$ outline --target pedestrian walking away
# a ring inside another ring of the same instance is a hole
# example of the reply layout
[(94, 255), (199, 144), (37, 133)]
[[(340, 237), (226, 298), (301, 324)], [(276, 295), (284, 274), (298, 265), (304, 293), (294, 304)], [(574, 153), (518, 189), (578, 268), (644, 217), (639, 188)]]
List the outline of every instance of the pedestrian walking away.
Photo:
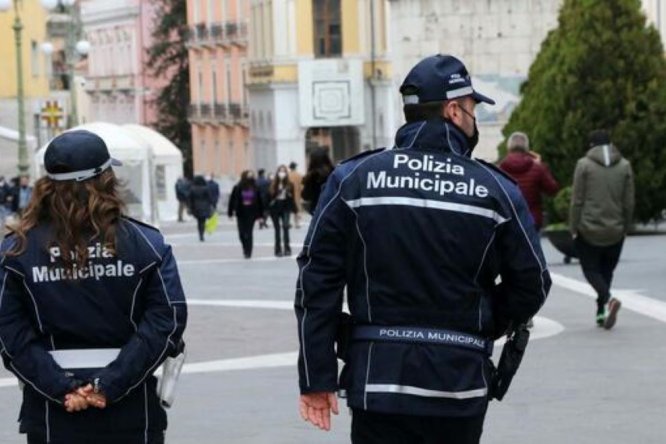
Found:
[(11, 191), (11, 187), (9, 185), (6, 181), (4, 176), (0, 176), (0, 235), (3, 233), (5, 221), (7, 217), (11, 212), (8, 204)]
[(542, 229), (543, 223), (542, 195), (554, 196), (558, 191), (560, 187), (552, 175), (549, 168), (542, 160), (540, 154), (530, 150), (528, 135), (522, 132), (513, 132), (507, 142), (509, 153), (500, 164), (500, 168), (516, 181), (528, 205), (529, 210), (538, 231)]
[(191, 184), (187, 178), (181, 177), (176, 181), (175, 188), (176, 195), (178, 202), (178, 222), (184, 222), (184, 215), (185, 211), (189, 211), (189, 196)]
[(264, 213), (260, 222), (259, 227), (260, 229), (264, 228), (268, 228), (266, 221), (267, 217), (266, 212), (268, 208), (270, 201), (270, 195), (269, 191), (271, 182), (271, 180), (266, 177), (265, 173), (265, 169), (262, 168), (257, 171), (257, 186), (261, 200), (262, 205)]
[(297, 211), (297, 207), (295, 195), (295, 189), (293, 183), (290, 181), (286, 165), (280, 165), (277, 170), (275, 177), (270, 187), (270, 195), (271, 201), (269, 206), (269, 210), (275, 233), (275, 255), (279, 257), (283, 255), (287, 256), (291, 255), (290, 240), (290, 226), (289, 221), (291, 214)]
[(126, 217), (113, 168), (121, 164), (111, 158), (103, 140), (89, 131), (68, 131), (52, 140), (45, 151), (44, 164), (47, 175), (36, 182), (33, 195), (20, 220), (0, 246), (0, 339), (3, 364), (21, 381), (22, 401), (19, 418), (19, 432), (27, 435), (28, 444), (138, 443), (163, 444), (168, 420), (161, 402), (172, 401), (170, 394), (158, 387), (154, 372), (165, 360), (182, 362), (182, 335), (186, 325), (187, 307), (176, 264), (171, 249), (157, 229)]
[[(493, 340), (511, 331), (511, 352), (518, 350), (514, 326), (523, 325), (545, 302), (551, 283), (537, 234), (517, 184), (493, 165), (470, 158), (479, 138), (474, 109), (479, 102), (494, 104), (493, 100), (477, 92), (463, 63), (451, 55), (438, 55), (425, 58), (411, 69), (400, 88), (407, 123), (397, 131), (394, 149), (366, 151), (337, 165), (325, 185), (298, 260), (300, 271), (296, 287), (295, 306), (300, 346), (298, 361), (301, 417), (326, 431), (331, 427), (330, 413), (339, 411), (335, 392), (345, 396), (352, 413), (351, 440), (353, 444), (419, 443), (478, 444), (490, 398), (501, 399), (513, 374), (502, 359), (496, 372), (491, 360)], [(350, 314), (341, 313), (345, 288)], [(338, 378), (337, 354), (346, 363)]]
[(247, 259), (251, 258), (253, 249), (253, 233), (255, 221), (259, 218), (262, 222), (264, 212), (260, 192), (257, 186), (253, 171), (247, 170), (241, 174), (241, 178), (239, 182), (232, 190), (228, 205), (228, 216), (231, 218), (236, 216), (238, 231), (243, 250), (244, 256)]
[(294, 218), (294, 227), (298, 229), (300, 225), (302, 209), (301, 199), (302, 187), (303, 176), (297, 171), (298, 164), (292, 161), (289, 165), (288, 176), (291, 183), (293, 187), (294, 193), (294, 197), (295, 207), (293, 212)]
[(216, 180), (215, 175), (211, 173), (207, 179), (207, 183), (209, 190), (211, 201), (212, 209), (216, 213), (218, 204), (220, 197), (220, 189), (219, 185)]
[(200, 175), (194, 177), (193, 183), (190, 189), (189, 198), (189, 207), (191, 212), (197, 223), (197, 228), (200, 241), (204, 241), (205, 224), (207, 219), (211, 216), (214, 210), (209, 186), (204, 177)]
[(329, 155), (328, 150), (324, 148), (316, 148), (311, 152), (308, 166), (308, 170), (303, 180), (303, 188), (301, 194), (302, 198), (307, 205), (307, 210), (311, 215), (315, 211), (323, 186), (334, 167)]
[(635, 199), (633, 171), (630, 162), (622, 156), (619, 150), (611, 141), (608, 131), (600, 129), (589, 133), (589, 150), (585, 156), (578, 160), (575, 168), (570, 211), (570, 227), (584, 276), (597, 294), (596, 324), (609, 330), (615, 325), (621, 304), (620, 300), (611, 296), (611, 286), (614, 272), (620, 257), (624, 240), (632, 224)]

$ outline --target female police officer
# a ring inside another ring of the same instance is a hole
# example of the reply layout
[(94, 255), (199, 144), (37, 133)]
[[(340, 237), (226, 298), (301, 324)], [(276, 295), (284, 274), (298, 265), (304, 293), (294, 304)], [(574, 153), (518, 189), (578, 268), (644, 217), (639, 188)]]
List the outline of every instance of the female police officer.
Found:
[(186, 322), (186, 304), (174, 258), (160, 231), (123, 216), (123, 204), (119, 196), (117, 180), (111, 167), (120, 164), (111, 158), (103, 139), (87, 131), (71, 131), (56, 137), (47, 147), (44, 160), (47, 176), (37, 181), (31, 201), (21, 220), (0, 245), (0, 348), (5, 366), (19, 378), (23, 387), (23, 402), (20, 415), (20, 432), (28, 434), (28, 443), (163, 443), (167, 417), (157, 395), (154, 371), (167, 357), (176, 353)]

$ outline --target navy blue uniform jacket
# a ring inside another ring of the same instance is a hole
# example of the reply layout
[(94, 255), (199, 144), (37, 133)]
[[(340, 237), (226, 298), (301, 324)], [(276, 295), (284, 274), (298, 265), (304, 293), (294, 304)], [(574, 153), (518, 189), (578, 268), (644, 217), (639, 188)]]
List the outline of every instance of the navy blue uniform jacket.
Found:
[[(124, 217), (117, 226), (117, 253), (113, 254), (94, 241), (90, 244), (88, 266), (77, 270), (75, 279), (63, 269), (58, 258), (60, 250), (49, 245), (51, 238), (50, 227), (41, 225), (29, 230), (27, 250), (19, 256), (2, 256), (0, 270), (0, 347), (5, 366), (25, 384), (20, 419), (20, 431), (41, 433), (59, 442), (75, 442), (78, 433), (104, 433), (159, 432), (166, 429), (166, 415), (156, 394), (156, 380), (153, 373), (166, 357), (174, 353), (183, 333), (187, 316), (186, 304), (175, 260), (171, 250), (158, 230)], [(76, 413), (67, 413), (62, 405), (65, 394), (82, 383), (96, 379), (109, 402), (105, 410), (91, 409)], [(80, 354), (91, 349), (121, 349), (116, 358), (102, 368), (61, 368), (52, 357), (52, 351), (73, 350)], [(0, 252), (8, 251), (15, 241), (15, 236), (10, 235), (3, 241)]]
[(353, 341), (339, 382), (334, 346), (345, 287), (350, 311), (355, 325), (426, 327), (464, 332), (485, 338), (498, 337), (509, 321), (522, 322), (534, 315), (545, 301), (551, 282), (536, 233), (525, 203), (516, 184), (494, 167), (469, 157), (465, 138), (454, 126), (441, 120), (406, 124), (396, 135), (396, 148), (362, 154), (339, 165), (327, 181), (298, 261), (300, 270), (295, 301), (300, 343), (299, 371), (301, 393), (346, 391), (350, 407), (379, 412), (435, 416), (473, 416), (486, 410), (492, 364), (487, 354), (454, 346), (436, 344), (366, 341)]

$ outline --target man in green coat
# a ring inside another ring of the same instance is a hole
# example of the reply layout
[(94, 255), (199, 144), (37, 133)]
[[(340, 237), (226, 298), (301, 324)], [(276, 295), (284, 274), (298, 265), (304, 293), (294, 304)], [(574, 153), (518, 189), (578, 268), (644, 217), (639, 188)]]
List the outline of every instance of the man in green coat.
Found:
[(597, 293), (597, 309), (596, 324), (610, 330), (614, 326), (621, 304), (619, 300), (610, 296), (610, 289), (614, 270), (619, 260), (624, 240), (632, 221), (634, 205), (634, 179), (630, 162), (622, 156), (618, 148), (611, 143), (608, 132), (604, 130), (595, 130), (589, 135), (590, 148), (586, 155), (578, 160), (574, 174), (573, 191), (570, 210), (570, 229), (575, 240), (576, 248), (585, 277)]

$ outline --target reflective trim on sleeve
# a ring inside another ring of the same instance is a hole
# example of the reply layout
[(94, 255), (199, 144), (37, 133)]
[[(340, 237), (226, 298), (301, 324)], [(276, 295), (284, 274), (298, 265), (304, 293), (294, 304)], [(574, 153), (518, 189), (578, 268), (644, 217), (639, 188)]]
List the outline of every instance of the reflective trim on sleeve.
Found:
[(460, 204), (428, 199), (413, 198), (394, 196), (384, 196), (380, 197), (368, 197), (351, 200), (344, 202), (351, 208), (358, 208), (364, 206), (399, 205), (451, 211), (480, 216), (492, 219), (501, 224), (509, 220), (495, 211), (487, 208), (465, 204)]
[(83, 369), (104, 368), (117, 358), (120, 352), (120, 348), (110, 348), (108, 349), (73, 349), (50, 351), (49, 352), (58, 365), (64, 369)]
[(487, 388), (483, 388), (471, 390), (454, 392), (426, 389), (414, 386), (390, 384), (367, 384), (365, 388), (367, 393), (402, 394), (423, 397), (438, 398), (459, 399), (461, 400), (466, 399), (483, 397), (487, 396), (488, 392)]

